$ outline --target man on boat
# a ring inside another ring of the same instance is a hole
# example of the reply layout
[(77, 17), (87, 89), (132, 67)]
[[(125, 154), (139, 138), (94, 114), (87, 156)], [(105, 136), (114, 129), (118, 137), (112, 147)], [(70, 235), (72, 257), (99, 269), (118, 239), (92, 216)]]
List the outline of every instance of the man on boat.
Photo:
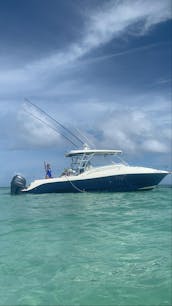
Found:
[(49, 163), (44, 162), (44, 166), (46, 174), (45, 177), (46, 179), (51, 178), (52, 178), (52, 174), (51, 167)]

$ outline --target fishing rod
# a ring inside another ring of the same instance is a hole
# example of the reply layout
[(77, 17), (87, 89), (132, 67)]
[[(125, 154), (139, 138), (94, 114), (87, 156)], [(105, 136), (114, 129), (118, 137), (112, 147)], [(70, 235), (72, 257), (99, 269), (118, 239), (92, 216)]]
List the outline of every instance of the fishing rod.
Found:
[(26, 112), (34, 118), (38, 120), (42, 123), (46, 125), (57, 133), (57, 134), (62, 136), (67, 140), (73, 145), (77, 148), (79, 147), (75, 144), (75, 143), (62, 133), (59, 133), (53, 126), (49, 124), (45, 121), (38, 117), (32, 113), (25, 109)]
[(75, 127), (74, 129), (82, 138), (86, 140), (86, 145), (87, 143), (90, 147), (94, 147), (95, 149), (95, 145), (91, 142), (90, 141), (83, 133), (84, 132), (80, 133), (82, 132), (77, 128)]
[(45, 115), (50, 119), (53, 121), (62, 128), (66, 131), (78, 141), (83, 145), (84, 145), (84, 143), (78, 136), (73, 133), (67, 128), (62, 124), (47, 113), (39, 107), (30, 101), (29, 99), (25, 98), (25, 100), (28, 104), (32, 105), (35, 109), (39, 111)]

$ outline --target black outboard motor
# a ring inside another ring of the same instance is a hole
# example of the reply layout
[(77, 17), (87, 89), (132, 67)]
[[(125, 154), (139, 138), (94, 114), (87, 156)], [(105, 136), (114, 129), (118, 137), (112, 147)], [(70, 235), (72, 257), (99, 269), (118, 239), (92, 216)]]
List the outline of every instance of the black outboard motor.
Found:
[(23, 177), (19, 175), (15, 175), (12, 179), (11, 184), (11, 194), (13, 195), (20, 194), (22, 189), (24, 189), (26, 186), (26, 179)]

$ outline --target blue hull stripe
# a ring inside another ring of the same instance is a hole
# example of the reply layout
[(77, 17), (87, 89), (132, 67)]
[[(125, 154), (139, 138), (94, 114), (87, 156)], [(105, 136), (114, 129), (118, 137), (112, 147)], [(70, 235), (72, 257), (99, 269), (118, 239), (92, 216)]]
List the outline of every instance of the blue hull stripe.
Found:
[(145, 174), (135, 174), (119, 175), (107, 177), (95, 178), (75, 181), (71, 181), (69, 176), (69, 181), (49, 183), (43, 184), (33, 189), (25, 192), (30, 193), (38, 194), (47, 193), (65, 193), (74, 192), (87, 191), (91, 192), (100, 191), (119, 192), (134, 191), (151, 186), (155, 186), (167, 175), (163, 173), (147, 173)]

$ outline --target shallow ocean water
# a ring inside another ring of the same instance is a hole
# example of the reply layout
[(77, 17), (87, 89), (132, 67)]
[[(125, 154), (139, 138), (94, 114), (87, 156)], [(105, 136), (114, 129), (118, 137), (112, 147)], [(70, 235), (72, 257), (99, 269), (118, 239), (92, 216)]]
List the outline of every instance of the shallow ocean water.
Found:
[(124, 193), (89, 193), (32, 195), (10, 196), (8, 188), (0, 188), (0, 305), (69, 305), (97, 306), (102, 305), (109, 306), (113, 305), (138, 306), (172, 305), (172, 296), (171, 292), (172, 284), (172, 251), (171, 236), (172, 222), (171, 218), (172, 196), (172, 188), (159, 187), (153, 191)]

